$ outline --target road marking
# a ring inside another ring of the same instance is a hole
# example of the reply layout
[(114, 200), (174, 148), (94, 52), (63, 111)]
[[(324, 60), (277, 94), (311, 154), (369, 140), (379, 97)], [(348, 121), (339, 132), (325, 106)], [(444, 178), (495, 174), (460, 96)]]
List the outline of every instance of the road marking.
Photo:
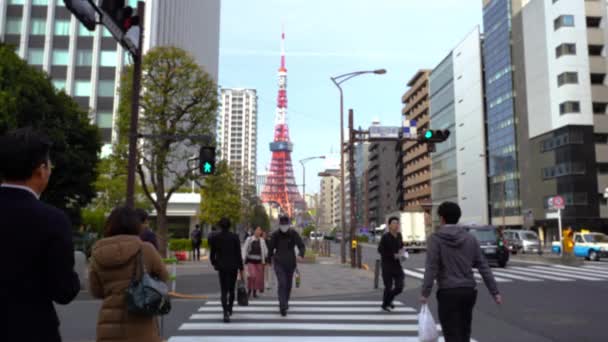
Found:
[[(335, 336), (280, 336), (275, 335), (271, 336), (189, 336), (171, 337), (167, 342), (207, 342), (211, 341), (218, 342), (271, 342), (275, 341), (304, 342), (317, 342), (321, 341), (344, 342), (419, 342), (419, 338), (416, 336)], [(440, 337), (437, 341), (444, 342), (444, 338)], [(473, 338), (470, 342), (476, 342)]]
[(507, 272), (503, 272), (503, 270), (493, 270), (493, 273), (496, 274), (500, 275), (502, 277), (511, 278), (524, 281), (531, 282), (539, 282), (543, 280), (541, 279), (533, 278), (519, 275), (511, 274), (505, 273)]
[[(335, 321), (343, 320), (348, 321), (397, 321), (401, 322), (410, 321), (417, 321), (418, 315), (414, 314), (398, 315), (387, 314), (374, 316), (366, 315), (340, 314), (329, 315), (321, 314), (288, 314), (288, 320)], [(282, 319), (282, 317), (278, 312), (274, 314), (252, 313), (238, 314), (238, 311), (232, 318), (232, 322), (238, 322), (244, 320), (259, 320)], [(215, 314), (194, 314), (189, 318), (192, 320), (212, 320), (216, 321), (221, 319), (221, 315)]]
[[(475, 279), (477, 283), (481, 283), (481, 278), (480, 276), (476, 276)], [(416, 269), (424, 273), (425, 272), (425, 268), (418, 268)]]
[(608, 267), (597, 266), (591, 265), (584, 265), (583, 268), (593, 270), (604, 271), (608, 271)]
[[(495, 276), (494, 277), (495, 281), (499, 283), (502, 282), (512, 282), (512, 280), (511, 279), (507, 279)], [(476, 270), (475, 269), (474, 274), (475, 278), (482, 280), (484, 280), (483, 279), (480, 273)]]
[[(295, 300), (293, 301), (289, 301), (289, 305), (320, 306), (324, 305), (341, 306), (370, 306), (368, 305), (380, 306), (382, 303), (382, 301), (299, 301)], [(270, 305), (279, 305), (279, 301), (269, 300), (253, 300), (249, 302), (249, 306)], [(221, 301), (210, 301), (205, 304), (210, 305), (221, 305)], [(405, 305), (400, 301), (395, 301), (394, 304), (397, 305)]]
[(565, 276), (571, 278), (583, 280), (594, 281), (604, 281), (605, 279), (596, 278), (587, 276), (578, 275), (574, 273), (568, 271), (556, 270), (550, 267), (544, 266), (546, 267), (540, 266), (531, 266), (532, 269), (537, 272), (559, 276)]
[(415, 278), (423, 280), (422, 279), (424, 278), (424, 274), (423, 273), (419, 273), (408, 269), (403, 269), (403, 270), (405, 274)]
[(606, 278), (608, 278), (608, 271), (604, 271), (592, 269), (582, 268), (578, 268), (569, 266), (561, 265), (553, 265), (553, 267), (574, 272), (582, 273), (586, 275), (595, 276), (600, 276)]
[[(376, 307), (291, 307), (289, 310), (290, 313), (301, 313), (318, 312), (333, 313), (356, 312), (375, 313), (382, 312), (380, 307), (374, 308)], [(243, 307), (239, 306), (234, 308), (234, 313), (245, 312), (278, 312), (278, 307), (266, 307), (262, 306), (252, 307), (247, 306)], [(222, 306), (203, 306), (197, 311), (202, 312), (223, 312)], [(415, 309), (407, 307), (397, 307), (390, 312), (403, 313), (417, 312)]]
[(523, 267), (514, 267), (512, 266), (508, 269), (506, 270), (504, 269), (500, 271), (505, 272), (519, 274), (528, 276), (532, 276), (538, 278), (551, 280), (563, 282), (574, 281), (574, 279), (570, 279), (561, 277), (556, 277), (548, 275), (531, 272), (527, 268)]
[[(269, 323), (257, 322), (259, 323), (184, 323), (178, 329), (182, 331), (197, 330), (215, 331), (228, 329), (232, 331), (238, 330), (253, 331), (267, 330), (284, 331), (329, 331), (368, 332), (372, 331), (393, 332), (418, 332), (418, 324), (353, 324), (347, 325), (343, 324), (303, 323), (291, 323), (287, 321), (289, 316), (284, 318), (285, 322)], [(438, 331), (441, 325), (437, 325)]]

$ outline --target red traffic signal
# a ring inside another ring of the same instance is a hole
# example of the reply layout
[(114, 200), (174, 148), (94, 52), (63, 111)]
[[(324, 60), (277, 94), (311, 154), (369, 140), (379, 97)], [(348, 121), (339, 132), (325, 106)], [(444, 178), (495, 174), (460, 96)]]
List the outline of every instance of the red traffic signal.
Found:
[(125, 0), (103, 0), (100, 7), (114, 22), (123, 32), (126, 32), (133, 26), (139, 25), (139, 17), (135, 15), (135, 10), (130, 6), (125, 6)]

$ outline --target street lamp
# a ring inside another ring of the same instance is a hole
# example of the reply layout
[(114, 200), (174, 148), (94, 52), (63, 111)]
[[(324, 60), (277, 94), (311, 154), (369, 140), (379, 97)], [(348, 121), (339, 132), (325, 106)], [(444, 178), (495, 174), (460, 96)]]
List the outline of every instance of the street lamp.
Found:
[(327, 157), (325, 156), (316, 156), (314, 157), (310, 157), (299, 160), (300, 165), (301, 164), (303, 171), (303, 181), (302, 185), (303, 189), (303, 197), (305, 205), (306, 208), (306, 203), (305, 180), (305, 163), (311, 160), (320, 159), (324, 159)]
[(329, 77), (339, 90), (340, 96), (340, 138), (341, 140), (339, 145), (340, 153), (340, 160), (341, 204), (341, 218), (342, 230), (341, 253), (341, 262), (346, 263), (346, 248), (345, 250), (346, 243), (345, 239), (346, 235), (345, 216), (345, 203), (344, 156), (343, 146), (344, 140), (344, 126), (343, 103), (343, 92), (341, 84), (355, 77), (365, 74), (373, 74), (382, 75), (386, 73), (386, 69), (375, 69), (377, 70), (359, 71), (344, 74), (334, 77)]

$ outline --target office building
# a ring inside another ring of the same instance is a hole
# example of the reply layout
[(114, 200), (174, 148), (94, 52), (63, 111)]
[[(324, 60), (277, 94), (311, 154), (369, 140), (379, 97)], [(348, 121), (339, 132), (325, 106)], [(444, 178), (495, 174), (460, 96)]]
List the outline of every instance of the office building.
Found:
[(340, 222), (341, 218), (340, 203), (340, 169), (328, 169), (318, 174), (320, 181), (319, 205), (318, 209), (319, 223), (319, 229), (324, 232), (328, 232), (337, 227), (341, 227)]
[(397, 141), (383, 141), (381, 142), (373, 142), (369, 144), (368, 185), (367, 199), (368, 203), (368, 218), (370, 227), (377, 227), (385, 223), (387, 215), (399, 209), (397, 206), (397, 198), (398, 194), (397, 185), (397, 171), (395, 167), (399, 153), (396, 148)]
[[(451, 134), (446, 141), (436, 145), (436, 151), (431, 153), (432, 161), (431, 170), (432, 198), (434, 204), (449, 201), (459, 203), (462, 211), (461, 223), (488, 224), (487, 177), (485, 155), (485, 125), (480, 32), (478, 26), (440, 62), (438, 66), (429, 75), (431, 129), (449, 130)], [(433, 214), (437, 223), (435, 204)]]
[[(413, 141), (402, 141), (395, 150), (400, 151), (398, 159), (395, 164), (397, 168), (397, 175), (399, 184), (398, 189), (398, 196), (395, 202), (400, 210), (410, 209), (421, 209), (420, 204), (431, 201), (431, 186), (430, 182), (431, 174), (431, 159), (427, 144), (423, 144)], [(405, 120), (416, 121), (416, 126), (419, 133), (429, 128), (430, 121), (429, 108), (429, 86), (428, 81), (430, 70), (419, 70), (406, 85), (411, 88), (402, 96), (403, 109), (402, 114)]]
[(233, 173), (235, 180), (240, 187), (242, 195), (248, 189), (257, 185), (256, 179), (257, 161), (257, 112), (258, 108), (257, 99), (257, 92), (253, 89), (228, 89), (226, 88), (221, 90), (221, 106), (217, 123), (217, 138), (219, 146), (220, 158), (227, 161)]

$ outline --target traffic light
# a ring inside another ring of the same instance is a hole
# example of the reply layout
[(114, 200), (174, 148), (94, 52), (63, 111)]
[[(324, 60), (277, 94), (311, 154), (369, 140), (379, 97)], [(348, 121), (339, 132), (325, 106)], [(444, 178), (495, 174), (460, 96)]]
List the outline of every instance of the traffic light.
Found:
[(63, 0), (66, 7), (70, 12), (74, 14), (79, 21), (90, 31), (94, 31), (97, 23), (96, 16), (96, 10), (94, 6), (89, 0)]
[(438, 143), (443, 142), (448, 139), (449, 135), (450, 135), (450, 131), (446, 129), (444, 130), (436, 130), (426, 129), (428, 130), (424, 130), (422, 135), (419, 139), (418, 138), (419, 142), (434, 143)]
[(199, 167), (201, 175), (211, 175), (215, 173), (215, 156), (216, 152), (215, 147), (208, 146), (204, 146), (200, 148), (199, 159)]
[(134, 26), (139, 26), (139, 16), (135, 15), (136, 11), (130, 6), (125, 6), (125, 0), (103, 0), (100, 7), (114, 22), (121, 30), (125, 33)]

